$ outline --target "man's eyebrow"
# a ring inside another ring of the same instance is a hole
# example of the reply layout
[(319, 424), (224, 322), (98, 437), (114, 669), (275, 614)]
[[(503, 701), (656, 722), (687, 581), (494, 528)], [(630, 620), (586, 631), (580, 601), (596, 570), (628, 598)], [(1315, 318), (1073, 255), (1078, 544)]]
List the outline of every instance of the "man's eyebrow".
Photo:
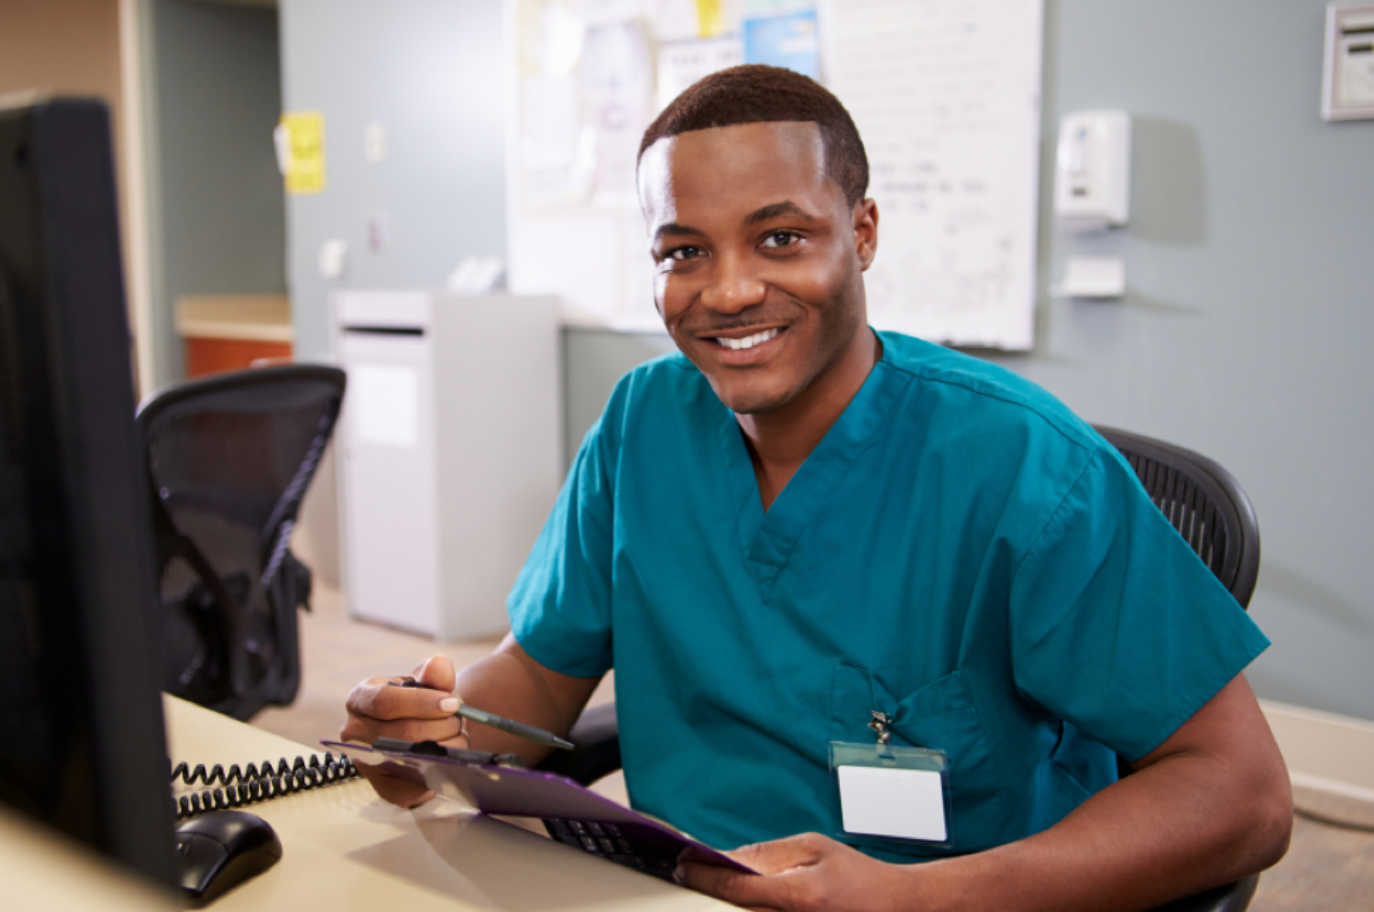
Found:
[(677, 223), (665, 223), (657, 228), (654, 234), (655, 239), (666, 236), (689, 237), (700, 237), (704, 236), (704, 232), (699, 229)]
[(783, 216), (790, 216), (813, 222), (817, 218), (794, 202), (789, 200), (762, 207), (749, 214), (744, 221), (744, 225), (753, 225)]

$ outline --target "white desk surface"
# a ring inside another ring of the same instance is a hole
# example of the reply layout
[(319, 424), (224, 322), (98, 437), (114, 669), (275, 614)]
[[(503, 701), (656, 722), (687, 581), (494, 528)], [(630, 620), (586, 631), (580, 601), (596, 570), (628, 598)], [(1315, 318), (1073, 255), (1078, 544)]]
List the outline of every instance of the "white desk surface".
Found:
[[(283, 859), (271, 869), (221, 898), (209, 908), (216, 910), (324, 909), (334, 912), (396, 908), (412, 912), (431, 910), (559, 910), (626, 909), (677, 912), (735, 908), (701, 895), (595, 858), (510, 824), (478, 816), (450, 801), (436, 799), (411, 812), (380, 801), (366, 783), (357, 780), (246, 807), (271, 823), (283, 844)], [(272, 761), (309, 752), (308, 748), (169, 696), (164, 700), (170, 753), (175, 760), (208, 765)]]
[(106, 912), (150, 912), (181, 909), (171, 896), (115, 866), (74, 840), (41, 826), (5, 808), (0, 808), (0, 908), (49, 912), (86, 912), (91, 909)]

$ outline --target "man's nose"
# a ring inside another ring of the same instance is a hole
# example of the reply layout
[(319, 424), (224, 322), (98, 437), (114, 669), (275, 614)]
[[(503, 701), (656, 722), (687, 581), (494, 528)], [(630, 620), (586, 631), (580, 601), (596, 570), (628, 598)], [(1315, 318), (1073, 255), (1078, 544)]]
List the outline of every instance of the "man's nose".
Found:
[(718, 258), (710, 283), (702, 292), (702, 303), (709, 308), (720, 313), (737, 313), (749, 307), (762, 303), (766, 295), (767, 285), (746, 260), (738, 256), (726, 255)]

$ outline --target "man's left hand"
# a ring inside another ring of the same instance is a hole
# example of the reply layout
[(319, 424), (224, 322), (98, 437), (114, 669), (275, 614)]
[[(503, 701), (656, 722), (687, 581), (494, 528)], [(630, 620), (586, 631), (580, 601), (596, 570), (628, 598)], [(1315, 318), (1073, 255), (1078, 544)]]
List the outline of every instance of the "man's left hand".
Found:
[(693, 861), (689, 851), (674, 873), (674, 879), (682, 885), (748, 909), (763, 910), (819, 910), (874, 912), (884, 909), (900, 890), (901, 868), (878, 861), (822, 835), (809, 833), (785, 839), (746, 846), (726, 854), (759, 873), (755, 876), (719, 866)]

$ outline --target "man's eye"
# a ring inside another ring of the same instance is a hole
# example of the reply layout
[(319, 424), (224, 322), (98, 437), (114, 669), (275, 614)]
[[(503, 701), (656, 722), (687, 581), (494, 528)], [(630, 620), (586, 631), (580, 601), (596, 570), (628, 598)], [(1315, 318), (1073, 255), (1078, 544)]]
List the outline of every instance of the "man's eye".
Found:
[(688, 246), (684, 246), (670, 250), (665, 258), (673, 260), (685, 260), (697, 258), (702, 255), (702, 251), (698, 248)]
[(787, 246), (791, 244), (797, 240), (797, 236), (793, 232), (785, 231), (778, 231), (770, 234), (764, 239), (762, 246), (766, 248), (779, 248)]

